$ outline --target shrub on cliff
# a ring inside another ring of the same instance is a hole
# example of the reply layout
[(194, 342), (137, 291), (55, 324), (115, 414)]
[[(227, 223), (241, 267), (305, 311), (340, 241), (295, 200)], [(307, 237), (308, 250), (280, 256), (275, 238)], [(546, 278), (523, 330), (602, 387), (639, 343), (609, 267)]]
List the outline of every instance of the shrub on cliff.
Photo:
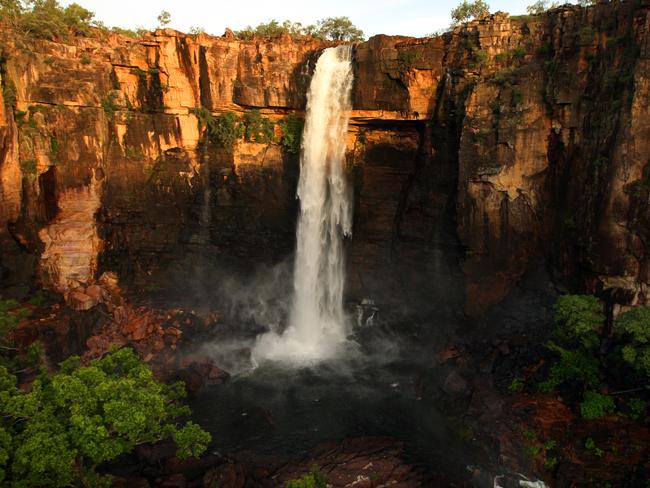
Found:
[(242, 121), (244, 128), (244, 136), (247, 141), (266, 143), (271, 142), (274, 137), (274, 123), (267, 118), (262, 116), (259, 110), (251, 110), (244, 114)]
[(138, 445), (172, 437), (176, 443), (179, 457), (199, 456), (210, 441), (210, 435), (191, 422), (179, 423), (178, 418), (189, 413), (188, 408), (179, 403), (185, 392), (181, 385), (166, 386), (154, 379), (152, 371), (140, 361), (131, 349), (126, 348), (113, 352), (82, 367), (77, 356), (63, 362), (58, 373), (41, 375), (27, 392), (17, 387), (16, 377), (0, 365), (0, 482), (13, 486), (30, 487), (44, 486), (59, 487), (75, 485), (91, 487), (110, 486), (110, 479), (95, 472), (98, 466), (133, 450)]
[(320, 472), (319, 467), (315, 465), (309, 470), (311, 471), (300, 478), (291, 480), (286, 483), (285, 488), (326, 488), (328, 485), (327, 481), (324, 476)]
[(565, 295), (558, 298), (554, 308), (555, 312), (555, 319), (557, 324), (556, 335), (565, 345), (573, 345), (578, 343), (587, 348), (593, 348), (598, 346), (600, 342), (598, 334), (603, 325), (605, 318), (602, 305), (596, 297), (588, 295)]
[(650, 306), (637, 307), (619, 316), (615, 323), (615, 330), (626, 338), (626, 343), (622, 348), (623, 359), (641, 373), (650, 378)]
[(282, 134), (280, 141), (284, 149), (291, 154), (296, 154), (300, 151), (302, 135), (304, 124), (303, 120), (293, 115), (289, 115), (286, 119), (279, 122), (279, 124)]

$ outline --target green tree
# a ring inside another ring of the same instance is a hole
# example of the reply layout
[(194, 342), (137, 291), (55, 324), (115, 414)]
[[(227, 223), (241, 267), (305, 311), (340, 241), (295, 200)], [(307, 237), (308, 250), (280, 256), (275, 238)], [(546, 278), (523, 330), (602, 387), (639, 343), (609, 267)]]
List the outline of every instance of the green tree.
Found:
[(552, 8), (555, 8), (560, 5), (556, 2), (551, 2), (548, 0), (539, 0), (532, 4), (527, 7), (527, 13), (530, 15), (539, 15), (543, 13)]
[(181, 384), (167, 386), (154, 379), (152, 371), (130, 349), (124, 348), (92, 362), (87, 366), (81, 366), (79, 357), (72, 357), (62, 363), (60, 372), (53, 374), (42, 374), (33, 384), (29, 392), (16, 388), (16, 378), (4, 366), (0, 368), (0, 481), (15, 487), (61, 487), (75, 485), (90, 487), (105, 486), (111, 481), (95, 472), (98, 466), (133, 450), (135, 446), (172, 437), (177, 445), (177, 453), (180, 457), (199, 456), (210, 441), (210, 435), (191, 422), (181, 424), (176, 419), (189, 413), (189, 409), (179, 402), (185, 393)]
[(291, 154), (297, 154), (300, 150), (302, 133), (304, 124), (303, 120), (292, 114), (285, 119), (279, 122), (279, 124), (282, 134), (280, 141), (286, 151)]
[(565, 345), (569, 345), (578, 343), (582, 345), (586, 348), (594, 348), (599, 345), (600, 341), (598, 333), (602, 327), (605, 320), (602, 304), (596, 297), (589, 295), (565, 295), (558, 298), (554, 308), (555, 312), (555, 319), (557, 324), (556, 335)]
[(474, 1), (462, 0), (464, 1), (451, 11), (452, 25), (456, 25), (469, 20), (480, 16), (489, 13), (489, 5), (483, 0), (472, 0)]
[(319, 35), (325, 39), (340, 41), (364, 41), (364, 33), (354, 25), (348, 17), (342, 16), (344, 17), (331, 17), (320, 20), (317, 23), (317, 31)]
[(628, 341), (623, 347), (622, 352), (624, 360), (640, 372), (646, 374), (650, 379), (650, 306), (641, 306), (633, 309), (620, 315), (615, 322), (615, 331), (627, 336)]
[(157, 18), (158, 23), (160, 27), (166, 27), (170, 24), (171, 20), (171, 15), (168, 11), (162, 10), (164, 11), (161, 11)]
[(75, 31), (75, 33), (82, 34), (87, 34), (94, 17), (94, 12), (88, 10), (76, 3), (72, 3), (63, 10), (63, 19), (64, 23)]
[(12, 25), (15, 25), (23, 11), (21, 3), (17, 0), (0, 0), (0, 20), (8, 23)]

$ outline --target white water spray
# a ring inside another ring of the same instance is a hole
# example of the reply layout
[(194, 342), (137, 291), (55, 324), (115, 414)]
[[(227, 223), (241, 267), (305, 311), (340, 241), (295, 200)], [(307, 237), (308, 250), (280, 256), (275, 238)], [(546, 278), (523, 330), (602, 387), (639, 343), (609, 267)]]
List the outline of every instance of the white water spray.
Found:
[(261, 337), (257, 342), (253, 352), (254, 359), (299, 360), (318, 360), (334, 356), (346, 340), (347, 330), (343, 305), (345, 275), (342, 242), (343, 236), (351, 233), (351, 193), (344, 172), (345, 154), (349, 111), (351, 107), (352, 69), (352, 46), (339, 46), (326, 49), (319, 58), (308, 94), (306, 121), (302, 140), (301, 169), (297, 195), (300, 200), (300, 213), (297, 230), (297, 246), (294, 273), (294, 295), (289, 327), (281, 334), (272, 332)]

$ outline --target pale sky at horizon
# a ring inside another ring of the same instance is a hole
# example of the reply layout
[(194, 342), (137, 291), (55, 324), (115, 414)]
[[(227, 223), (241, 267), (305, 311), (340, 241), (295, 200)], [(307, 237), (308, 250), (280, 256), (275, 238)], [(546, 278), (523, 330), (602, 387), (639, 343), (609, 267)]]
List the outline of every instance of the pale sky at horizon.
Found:
[[(348, 16), (356, 26), (362, 29), (367, 37), (378, 34), (423, 36), (450, 25), (450, 10), (458, 4), (460, 0), (437, 2), (429, 0), (329, 0), (325, 1), (293, 0), (247, 0), (223, 2), (215, 0), (59, 0), (63, 6), (75, 2), (96, 13), (96, 18), (111, 26), (130, 28), (143, 27), (156, 28), (158, 14), (163, 10), (170, 12), (172, 20), (170, 27), (186, 32), (193, 26), (202, 27), (210, 34), (222, 35), (226, 27), (236, 30), (273, 19), (280, 21), (287, 19), (300, 22), (304, 25), (311, 24), (322, 18), (338, 16)], [(492, 13), (500, 10), (516, 15), (525, 13), (526, 6), (535, 1), (499, 0), (488, 0)]]

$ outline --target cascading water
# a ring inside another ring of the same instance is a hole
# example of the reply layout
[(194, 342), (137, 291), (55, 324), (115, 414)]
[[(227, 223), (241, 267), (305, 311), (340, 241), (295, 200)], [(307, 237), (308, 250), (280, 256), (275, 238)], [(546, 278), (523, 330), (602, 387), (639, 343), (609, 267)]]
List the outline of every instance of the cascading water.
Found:
[(344, 173), (344, 165), (349, 111), (351, 107), (352, 67), (352, 46), (339, 46), (326, 49), (319, 58), (308, 94), (307, 113), (302, 142), (301, 170), (297, 196), (300, 200), (300, 212), (297, 230), (297, 246), (294, 271), (294, 294), (289, 326), (282, 334), (272, 332), (261, 337), (253, 350), (254, 359), (303, 360), (316, 360), (334, 356), (346, 339), (345, 315), (343, 309), (343, 296), (345, 276), (342, 237), (351, 233), (351, 192)]

